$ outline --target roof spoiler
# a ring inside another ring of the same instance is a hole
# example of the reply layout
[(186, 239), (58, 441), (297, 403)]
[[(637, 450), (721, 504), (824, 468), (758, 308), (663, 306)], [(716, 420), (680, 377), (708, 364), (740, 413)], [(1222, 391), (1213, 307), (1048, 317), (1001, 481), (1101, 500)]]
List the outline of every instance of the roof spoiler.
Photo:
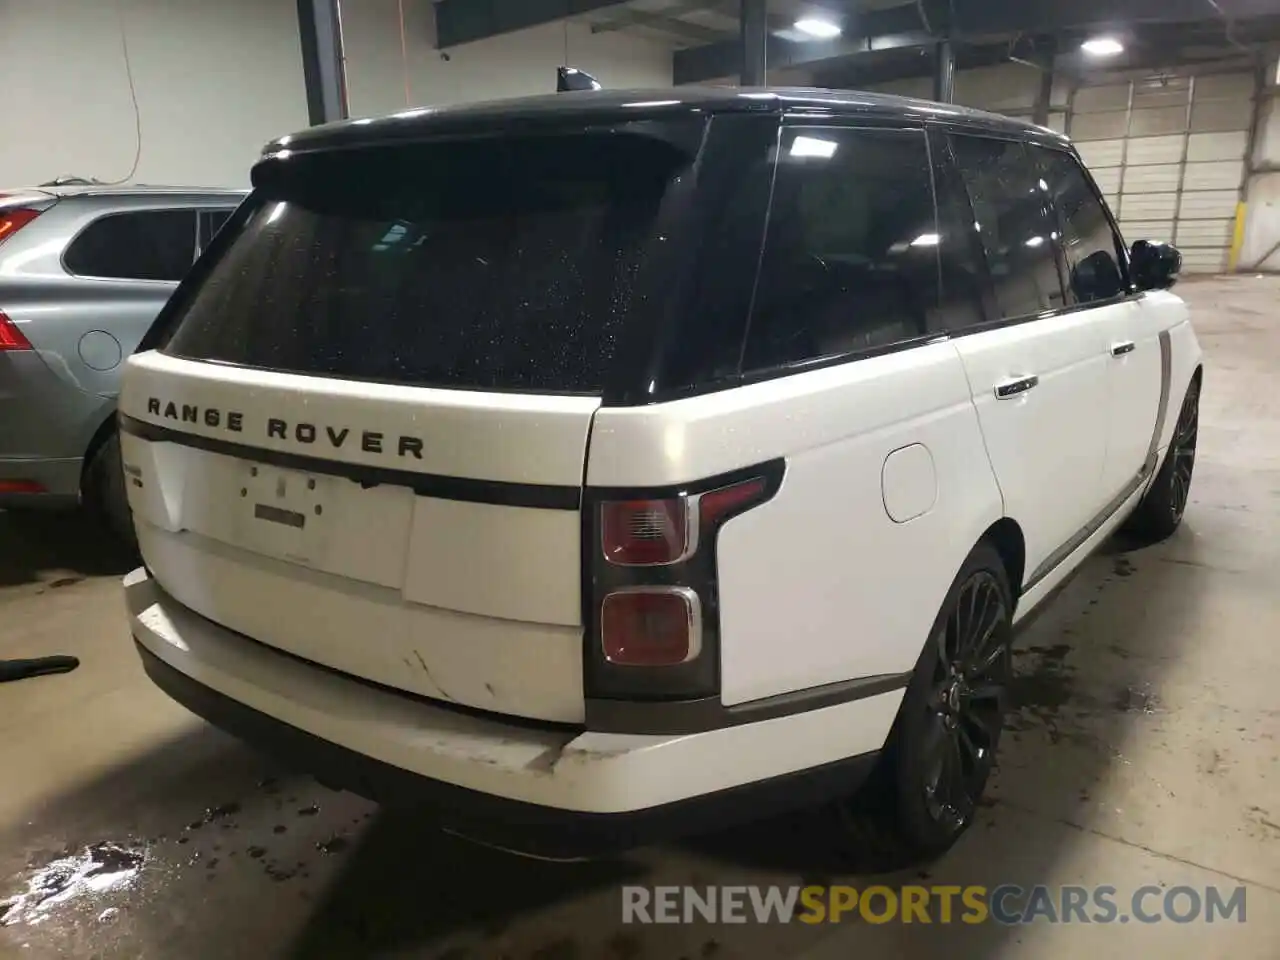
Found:
[(594, 77), (578, 69), (566, 66), (557, 68), (557, 92), (564, 92), (588, 90), (599, 90), (603, 87)]

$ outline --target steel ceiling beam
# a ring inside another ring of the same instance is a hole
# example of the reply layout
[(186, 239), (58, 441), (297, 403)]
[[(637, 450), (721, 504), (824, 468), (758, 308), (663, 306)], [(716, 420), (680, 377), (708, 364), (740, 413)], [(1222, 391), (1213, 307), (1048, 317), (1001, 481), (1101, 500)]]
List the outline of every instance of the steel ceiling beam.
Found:
[(435, 5), (436, 46), (443, 49), (561, 20), (565, 18), (611, 7), (621, 7), (625, 0), (440, 0)]
[[(837, 39), (800, 42), (790, 41), (772, 34), (768, 37), (766, 59), (771, 70), (842, 58), (879, 49), (890, 49), (896, 46), (915, 45), (931, 41), (924, 31), (916, 6), (867, 12), (853, 21), (853, 31)], [(691, 83), (739, 75), (742, 61), (742, 40), (732, 40), (675, 52), (673, 62), (673, 73), (676, 84)]]
[(688, 14), (708, 11), (723, 12), (733, 0), (679, 0), (658, 10), (642, 11), (624, 7), (609, 15), (609, 19), (592, 25), (592, 33), (613, 32), (639, 26), (662, 30), (702, 43), (716, 42), (728, 36), (732, 30), (717, 30), (681, 19)]
[[(852, 15), (844, 37), (829, 41), (796, 42), (770, 36), (767, 56), (771, 68), (820, 64), (852, 58), (865, 53), (910, 46), (930, 47), (944, 37), (956, 41), (1031, 33), (1043, 34), (1198, 23), (1225, 25), (1228, 20), (1238, 28), (1247, 25), (1248, 20), (1280, 14), (1280, 0), (1215, 0), (1221, 14), (1206, 0), (1070, 0), (956, 0), (949, 10), (949, 23), (938, 25), (930, 14), (930, 33), (915, 4)], [(737, 76), (740, 59), (740, 44), (734, 40), (675, 52), (673, 72), (677, 85)]]

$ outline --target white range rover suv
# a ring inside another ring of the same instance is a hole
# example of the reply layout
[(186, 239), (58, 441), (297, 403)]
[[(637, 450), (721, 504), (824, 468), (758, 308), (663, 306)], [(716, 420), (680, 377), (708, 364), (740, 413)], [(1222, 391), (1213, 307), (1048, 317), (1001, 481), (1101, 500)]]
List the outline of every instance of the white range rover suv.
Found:
[[(626, 845), (802, 804), (849, 811), (859, 787), (879, 795), (877, 835), (918, 856), (943, 852), (970, 823), (997, 751), (1014, 631), (1118, 525), (1165, 537), (1182, 519), (1194, 460), (1202, 357), (1183, 302), (1170, 292), (1181, 257), (1162, 242), (1126, 244), (1069, 141), (1043, 128), (960, 108), (859, 92), (683, 90), (567, 94), (328, 125), (273, 142), (253, 170), (253, 190), (176, 293), (126, 370), (119, 407), (124, 467), (144, 565), (124, 581), (133, 635), (152, 680), (196, 714), (336, 785), (384, 802), (411, 803), (463, 834), (527, 852), (580, 844)], [(867, 820), (837, 818), (860, 843)]]

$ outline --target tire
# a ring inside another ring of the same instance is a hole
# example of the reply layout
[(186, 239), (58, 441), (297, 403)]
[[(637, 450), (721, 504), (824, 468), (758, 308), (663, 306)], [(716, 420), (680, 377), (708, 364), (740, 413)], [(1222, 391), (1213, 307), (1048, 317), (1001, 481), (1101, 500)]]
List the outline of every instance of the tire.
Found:
[(126, 490), (118, 434), (112, 433), (91, 458), (85, 472), (84, 493), (86, 507), (106, 528), (119, 547), (133, 557), (138, 555), (138, 546)]
[(1189, 492), (1194, 470), (1198, 429), (1198, 415), (1201, 384), (1198, 377), (1192, 380), (1182, 405), (1165, 460), (1139, 504), (1125, 525), (1125, 531), (1147, 543), (1159, 542), (1171, 536), (1181, 524), (1189, 498)]
[(838, 809), (846, 857), (865, 869), (892, 870), (941, 856), (970, 828), (995, 761), (1012, 677), (1011, 627), (1014, 605), (1005, 564), (994, 546), (984, 539), (969, 555), (951, 586), (915, 668), (879, 766), (865, 790)]

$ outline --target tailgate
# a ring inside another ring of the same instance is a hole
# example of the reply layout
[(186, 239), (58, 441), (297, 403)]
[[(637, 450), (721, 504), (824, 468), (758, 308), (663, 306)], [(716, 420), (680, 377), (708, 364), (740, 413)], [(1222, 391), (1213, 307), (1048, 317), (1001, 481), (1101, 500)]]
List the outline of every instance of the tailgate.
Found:
[(550, 720), (579, 721), (582, 709), (579, 491), (588, 433), (597, 398), (491, 394), (344, 382), (201, 363), (150, 352), (132, 358), (120, 405), (125, 467), (144, 557), (161, 585), (179, 601), (224, 626), (300, 657), (390, 686), (479, 708)]

